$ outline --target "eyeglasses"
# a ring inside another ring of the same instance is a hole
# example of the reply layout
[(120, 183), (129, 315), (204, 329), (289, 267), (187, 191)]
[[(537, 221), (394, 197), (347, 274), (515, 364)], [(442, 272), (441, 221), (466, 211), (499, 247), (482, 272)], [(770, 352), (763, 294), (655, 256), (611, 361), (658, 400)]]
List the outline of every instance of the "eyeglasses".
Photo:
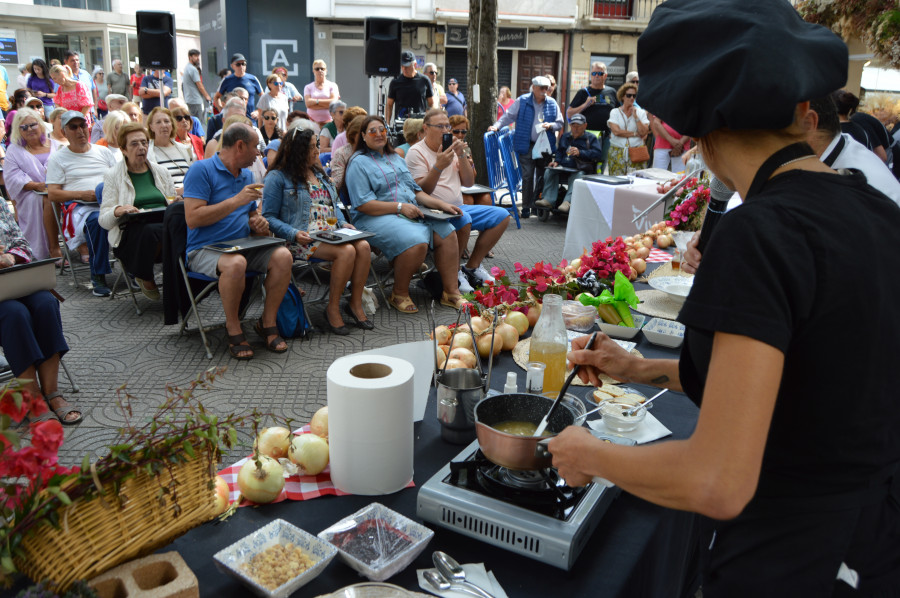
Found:
[(374, 127), (367, 130), (366, 133), (367, 135), (374, 136), (379, 135), (385, 133), (386, 129), (384, 126), (380, 126), (382, 127)]
[(269, 121), (273, 121), (277, 120), (277, 116), (263, 116), (264, 120)]
[(639, 79), (634, 79), (630, 81), (630, 82), (637, 85), (638, 83), (639, 85)]
[(604, 71), (592, 71), (591, 74), (591, 76), (601, 76), (606, 74), (606, 72)]
[(469, 131), (465, 129), (454, 129), (453, 128), (452, 133), (456, 135), (466, 135)]
[(192, 117), (185, 115), (174, 115), (175, 120), (179, 122), (184, 121), (190, 121)]
[(72, 131), (76, 131), (79, 129), (88, 129), (88, 124), (83, 121), (79, 124), (75, 123), (70, 123), (66, 125), (68, 129)]
[(274, 85), (279, 87), (284, 86), (284, 82), (280, 81), (275, 81), (277, 82), (273, 82)]
[(315, 67), (314, 70), (317, 71), (325, 71), (328, 70), (324, 67)]
[(25, 132), (38, 127), (38, 123), (33, 123), (29, 124), (25, 124), (19, 125), (19, 127), (20, 131)]
[(630, 93), (632, 94), (627, 93), (623, 95), (626, 98), (636, 98), (636, 95), (638, 94)]
[(426, 126), (432, 127), (434, 128), (438, 128), (442, 130), (451, 130), (452, 126), (449, 123), (445, 124), (440, 124), (436, 125), (432, 124), (427, 124)]
[(233, 64), (236, 66), (245, 66), (248, 64), (244, 61), (240, 61), (242, 62), (237, 62)]
[(433, 75), (437, 76), (438, 74), (438, 72), (434, 71), (426, 71), (425, 74), (428, 75)]

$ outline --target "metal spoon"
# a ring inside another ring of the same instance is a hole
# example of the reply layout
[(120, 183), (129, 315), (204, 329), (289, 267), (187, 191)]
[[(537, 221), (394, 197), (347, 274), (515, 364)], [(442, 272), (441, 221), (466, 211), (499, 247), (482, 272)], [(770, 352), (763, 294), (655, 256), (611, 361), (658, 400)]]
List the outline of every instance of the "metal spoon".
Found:
[(423, 575), (427, 583), (437, 591), (440, 592), (444, 592), (450, 590), (457, 590), (481, 598), (485, 598), (482, 594), (474, 591), (465, 586), (461, 585), (453, 584), (435, 570), (425, 570)]
[(575, 421), (575, 425), (581, 425), (589, 415), (599, 411), (603, 407), (597, 407), (583, 414), (578, 416)]
[[(549, 424), (550, 418), (560, 403), (570, 385), (579, 371), (580, 365), (576, 363), (571, 373), (565, 381), (560, 391), (558, 396), (547, 413), (540, 422), (534, 434), (537, 437), (542, 436)], [(594, 332), (589, 339), (583, 350), (590, 350), (598, 333)]]
[(460, 564), (447, 554), (441, 551), (435, 551), (432, 556), (433, 562), (442, 576), (452, 583), (457, 583), (469, 588), (483, 598), (494, 598), (493, 596), (480, 587), (473, 583), (466, 580), (466, 573)]
[(663, 389), (645, 402), (633, 408), (626, 411), (625, 414), (627, 416), (631, 416), (635, 414), (639, 409), (644, 408), (648, 405), (654, 400), (668, 391), (670, 389)]

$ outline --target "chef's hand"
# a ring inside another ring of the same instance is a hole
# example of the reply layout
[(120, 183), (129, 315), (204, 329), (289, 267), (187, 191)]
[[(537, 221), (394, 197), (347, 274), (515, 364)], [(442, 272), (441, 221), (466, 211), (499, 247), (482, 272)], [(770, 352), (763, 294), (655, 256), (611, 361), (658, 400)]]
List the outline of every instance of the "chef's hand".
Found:
[(572, 350), (567, 357), (570, 363), (580, 365), (578, 376), (581, 380), (597, 387), (603, 386), (599, 376), (602, 372), (617, 380), (624, 382), (629, 381), (630, 368), (635, 357), (620, 346), (606, 334), (598, 332), (592, 350), (583, 350), (590, 337), (586, 336), (578, 337), (572, 341)]
[(588, 429), (580, 426), (569, 426), (548, 442), (548, 449), (552, 455), (552, 463), (568, 486), (577, 487), (583, 486), (592, 481), (593, 476), (584, 471), (584, 466), (590, 466), (589, 460), (584, 457), (594, 448), (593, 444), (599, 441), (592, 436)]
[(700, 264), (702, 257), (702, 255), (698, 249), (698, 245), (700, 236), (700, 231), (697, 231), (688, 243), (687, 248), (682, 258), (681, 269), (690, 274), (695, 274)]

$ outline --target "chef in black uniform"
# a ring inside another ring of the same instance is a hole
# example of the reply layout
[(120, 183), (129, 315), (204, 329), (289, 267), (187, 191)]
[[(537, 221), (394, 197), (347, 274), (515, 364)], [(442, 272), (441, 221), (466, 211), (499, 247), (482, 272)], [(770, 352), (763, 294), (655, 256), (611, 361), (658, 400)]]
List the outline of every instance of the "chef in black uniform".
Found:
[[(656, 9), (638, 45), (645, 108), (697, 140), (709, 169), (744, 198), (744, 205), (723, 215), (705, 250), (690, 293), (678, 318), (687, 328), (679, 360), (654, 360), (635, 357), (601, 334), (591, 351), (583, 351), (587, 338), (575, 339), (569, 361), (583, 365), (582, 375), (598, 386), (600, 370), (620, 380), (682, 390), (701, 407), (697, 427), (689, 439), (628, 448), (598, 441), (584, 428), (571, 427), (549, 442), (554, 464), (570, 484), (583, 484), (600, 475), (633, 494), (660, 505), (706, 514), (711, 532), (700, 541), (706, 559), (702, 583), (704, 598), (743, 597), (897, 596), (900, 591), (900, 400), (894, 375), (900, 362), (899, 253), (891, 244), (900, 223), (900, 207), (866, 183), (863, 174), (829, 169), (803, 140), (811, 126), (808, 102), (846, 84), (848, 49), (831, 31), (805, 22), (785, 0), (668, 0)], [(867, 247), (864, 256), (853, 247)]]

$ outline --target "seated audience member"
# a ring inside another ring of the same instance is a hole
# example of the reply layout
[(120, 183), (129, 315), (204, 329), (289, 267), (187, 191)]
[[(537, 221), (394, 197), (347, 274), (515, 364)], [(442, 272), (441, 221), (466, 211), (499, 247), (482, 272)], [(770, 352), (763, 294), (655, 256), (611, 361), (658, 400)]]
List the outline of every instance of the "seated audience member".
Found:
[(118, 259), (122, 260), (127, 272), (134, 276), (142, 293), (152, 301), (160, 300), (160, 293), (154, 280), (153, 265), (160, 253), (163, 230), (163, 222), (130, 221), (124, 229), (120, 228), (124, 215), (144, 209), (160, 208), (167, 205), (166, 198), (175, 196), (175, 186), (168, 169), (147, 159), (150, 140), (146, 129), (139, 123), (128, 122), (118, 130), (118, 143), (125, 158), (104, 175), (103, 199), (99, 217), (99, 224), (107, 230), (109, 243)]
[(331, 150), (331, 145), (337, 136), (344, 131), (343, 116), (347, 107), (347, 104), (339, 100), (330, 104), (329, 109), (332, 119), (322, 127), (319, 137), (320, 141), (320, 152), (326, 152)]
[(188, 131), (192, 134), (203, 139), (205, 134), (203, 126), (198, 118), (190, 114), (190, 109), (186, 103), (181, 98), (176, 98), (168, 101), (168, 109), (174, 113), (175, 108), (182, 108), (188, 111), (191, 125)]
[[(359, 106), (352, 106), (344, 110), (343, 120), (345, 131), (349, 124), (356, 117), (362, 115), (364, 116), (368, 114), (366, 110)], [(340, 133), (335, 138), (331, 146), (332, 153), (336, 151), (345, 144), (347, 143), (346, 134), (344, 133)]]
[[(222, 128), (217, 133), (217, 138), (212, 140), (207, 146), (208, 157), (212, 157), (219, 148), (219, 144), (221, 137), (228, 128), (236, 124), (247, 124), (256, 132), (259, 142), (257, 145), (257, 152), (259, 153), (261, 145), (259, 130), (252, 126), (252, 121), (242, 114), (228, 117), (225, 121)], [(256, 183), (262, 183), (265, 176), (266, 168), (259, 154), (253, 162), (249, 169), (253, 174)]]
[(281, 138), (283, 134), (283, 130), (278, 124), (279, 117), (276, 110), (272, 108), (260, 108), (260, 125), (259, 129), (263, 137), (263, 141), (267, 146), (273, 141)]
[(367, 116), (357, 116), (346, 128), (346, 138), (349, 142), (336, 151), (333, 151), (331, 157), (331, 177), (334, 184), (338, 189), (342, 188), (344, 179), (345, 170), (348, 163), (355, 150), (356, 145), (360, 136), (360, 129)]
[(18, 223), (30, 247), (34, 258), (40, 260), (48, 257), (61, 258), (61, 252), (58, 242), (58, 228), (47, 197), (39, 193), (46, 192), (46, 165), (49, 157), (62, 146), (45, 134), (37, 112), (28, 107), (18, 111), (13, 122), (8, 151), (4, 164), (3, 178), (11, 199), (15, 202)]
[(128, 101), (125, 96), (117, 94), (108, 94), (105, 98), (107, 109), (107, 114), (105, 114), (103, 119), (99, 119), (93, 124), (91, 132), (91, 143), (99, 143), (104, 137), (105, 133), (103, 127), (103, 123), (110, 112), (120, 110)]
[(25, 107), (28, 100), (32, 97), (31, 92), (27, 89), (17, 89), (13, 95), (10, 110), (5, 113), (5, 126), (7, 130), (10, 130), (12, 125), (12, 121), (17, 111), (18, 110)]
[(53, 153), (48, 161), (46, 179), (50, 201), (58, 203), (79, 202), (70, 204), (64, 208), (66, 228), (64, 235), (70, 248), (77, 249), (82, 256), (82, 261), (90, 263), (91, 279), (94, 296), (107, 297), (112, 293), (106, 283), (105, 275), (110, 273), (108, 237), (97, 222), (99, 210), (94, 189), (102, 182), (105, 172), (116, 164), (115, 155), (107, 148), (89, 143), (89, 124), (82, 113), (68, 110), (61, 118), (61, 125), (70, 145)]
[(52, 129), (50, 137), (62, 145), (68, 145), (68, 141), (63, 132), (61, 124), (61, 116), (68, 111), (64, 108), (54, 108), (48, 116), (48, 121), (51, 125)]
[[(285, 134), (297, 127), (310, 130), (316, 133), (317, 125), (307, 118), (305, 112), (296, 111), (291, 113), (288, 118), (288, 129)], [(267, 159), (267, 164), (271, 165), (273, 162), (281, 144), (281, 137), (271, 140), (266, 146), (264, 151)], [(293, 118), (292, 115), (298, 115)]]
[(147, 159), (160, 165), (167, 169), (175, 185), (178, 195), (182, 196), (184, 176), (193, 160), (193, 151), (182, 144), (175, 141), (175, 120), (170, 110), (166, 108), (155, 107), (148, 116), (148, 125), (150, 141), (149, 148), (147, 152)]
[[(208, 139), (205, 150), (205, 157), (209, 157), (215, 152), (219, 145), (219, 140), (224, 128), (224, 122), (229, 118), (235, 116), (246, 116), (246, 110), (245, 106), (239, 98), (233, 98), (225, 103), (225, 108), (221, 114), (222, 118), (220, 125), (214, 133)], [(264, 151), (265, 146), (262, 143), (262, 134), (254, 127), (260, 138), (260, 151)]]
[[(62, 424), (73, 425), (82, 421), (82, 415), (79, 408), (66, 400), (58, 388), (58, 375), (60, 359), (69, 349), (63, 333), (58, 300), (48, 291), (42, 290), (19, 298), (0, 301), (0, 345), (15, 377), (28, 380), (24, 387), (35, 397), (42, 397)], [(31, 262), (33, 258), (29, 245), (4, 202), (0, 203), (0, 268)], [(42, 421), (55, 418), (48, 414), (31, 421)]]
[(118, 130), (123, 124), (131, 122), (127, 114), (120, 110), (115, 110), (107, 114), (103, 121), (104, 135), (96, 145), (107, 147), (113, 152), (117, 160), (121, 160), (122, 156), (118, 146)]
[(669, 125), (653, 115), (650, 115), (651, 129), (654, 135), (653, 168), (668, 170), (677, 173), (685, 170), (685, 164), (682, 158), (683, 153), (691, 147), (691, 138), (676, 131)]
[[(262, 213), (275, 235), (300, 246), (299, 254), (302, 259), (316, 258), (333, 262), (330, 278), (328, 303), (326, 307), (327, 328), (337, 335), (350, 334), (341, 316), (341, 295), (350, 281), (350, 299), (343, 309), (357, 326), (368, 331), (375, 327), (366, 317), (362, 304), (362, 295), (369, 272), (371, 255), (369, 244), (364, 240), (338, 244), (328, 244), (312, 240), (310, 233), (331, 230), (337, 227), (354, 228), (343, 217), (337, 192), (320, 164), (316, 133), (309, 129), (294, 127), (284, 139), (265, 179)], [(329, 219), (336, 219), (336, 225), (328, 224)]]
[(182, 106), (169, 107), (176, 123), (174, 143), (180, 144), (189, 152), (192, 157), (191, 161), (203, 159), (204, 155), (204, 143), (201, 137), (191, 132), (192, 117), (188, 109)]
[(587, 121), (583, 114), (575, 114), (570, 121), (570, 130), (561, 136), (553, 161), (549, 163), (544, 175), (544, 185), (542, 195), (542, 199), (537, 201), (535, 205), (545, 208), (551, 208), (556, 207), (560, 178), (559, 172), (550, 168), (560, 166), (578, 169), (578, 172), (568, 174), (568, 187), (565, 197), (559, 207), (559, 211), (568, 212), (571, 204), (571, 199), (575, 181), (587, 174), (592, 174), (596, 172), (597, 166), (602, 157), (602, 143), (595, 135), (586, 131)]
[(459, 250), (458, 261), (466, 250), (471, 230), (478, 230), (480, 234), (468, 260), (458, 273), (459, 289), (468, 293), (472, 287), (495, 281), (480, 263), (499, 240), (509, 224), (510, 216), (508, 211), (498, 206), (466, 205), (463, 201), (461, 187), (474, 185), (475, 174), (471, 164), (462, 151), (468, 147), (464, 141), (455, 138), (449, 148), (442, 150), (442, 135), (451, 128), (447, 114), (439, 107), (426, 112), (424, 119), (425, 138), (410, 148), (406, 160), (410, 173), (423, 192), (445, 203), (459, 208), (462, 212), (461, 216), (450, 221), (456, 231)]
[(249, 125), (237, 122), (222, 134), (222, 148), (212, 157), (192, 164), (185, 179), (184, 202), (188, 232), (186, 252), (188, 269), (219, 279), (218, 288), (225, 314), (230, 356), (240, 360), (251, 359), (255, 354), (244, 335), (238, 313), (241, 296), (245, 288), (245, 272), (265, 272), (265, 303), (261, 317), (253, 327), (264, 340), (267, 350), (279, 353), (287, 351), (287, 344), (277, 333), (276, 314), (288, 287), (293, 259), (287, 247), (265, 248), (245, 254), (224, 254), (203, 248), (210, 243), (249, 236), (251, 232), (264, 235), (269, 233), (268, 223), (259, 212), (257, 202), (263, 195), (248, 168), (258, 156), (256, 132)]
[[(469, 130), (469, 121), (466, 116), (458, 115), (453, 116), (449, 116), (449, 122), (451, 126), (451, 132), (454, 138), (459, 140), (465, 143)], [(478, 193), (476, 194), (463, 194), (463, 202), (470, 205), (493, 205), (490, 193)], [(474, 162), (470, 148), (466, 146), (463, 151), (463, 155), (466, 157), (473, 168), (477, 178), (477, 170), (474, 169)], [(493, 252), (489, 251), (487, 257), (491, 258), (494, 257)], [(463, 256), (464, 260), (468, 259), (467, 252)]]
[[(240, 101), (243, 110), (242, 114), (246, 115), (249, 98), (249, 93), (246, 89), (238, 87), (223, 95), (222, 99), (224, 103), (222, 110), (208, 121), (205, 139), (207, 143), (214, 138), (217, 132), (221, 130), (225, 119), (225, 110), (232, 99), (236, 99)], [(237, 113), (232, 110), (231, 113)]]
[(127, 102), (122, 106), (121, 110), (127, 114), (130, 121), (135, 122), (143, 122), (143, 116), (144, 116), (139, 104), (132, 102)]
[(355, 152), (346, 169), (345, 183), (352, 203), (351, 218), (356, 228), (376, 233), (369, 242), (393, 262), (395, 279), (389, 303), (401, 313), (414, 313), (419, 311), (409, 295), (409, 287), (412, 277), (424, 262), (429, 247), (433, 247), (435, 263), (443, 285), (441, 304), (458, 309), (466, 303), (459, 293), (457, 276), (459, 251), (455, 231), (448, 221), (424, 219), (419, 205), (457, 215), (463, 214), (460, 208), (446, 203), (423, 192), (410, 174), (405, 161), (396, 154), (391, 146), (382, 116), (367, 116), (363, 121)]
[(283, 90), (284, 83), (280, 76), (276, 74), (270, 74), (266, 79), (266, 85), (268, 89), (265, 93), (261, 95), (257, 105), (258, 117), (257, 124), (260, 129), (264, 128), (263, 116), (265, 111), (271, 111), (275, 117), (274, 123), (282, 132), (287, 126), (286, 120), (287, 116), (290, 111), (289, 103), (289, 99)]
[(394, 149), (400, 156), (405, 157), (410, 147), (421, 140), (424, 136), (423, 127), (424, 120), (411, 118), (405, 120), (403, 126), (403, 131), (405, 143)]
[(31, 97), (25, 102), (25, 107), (32, 109), (40, 116), (40, 123), (46, 134), (50, 134), (52, 131), (52, 125), (47, 120), (43, 101), (39, 98), (35, 97)]

